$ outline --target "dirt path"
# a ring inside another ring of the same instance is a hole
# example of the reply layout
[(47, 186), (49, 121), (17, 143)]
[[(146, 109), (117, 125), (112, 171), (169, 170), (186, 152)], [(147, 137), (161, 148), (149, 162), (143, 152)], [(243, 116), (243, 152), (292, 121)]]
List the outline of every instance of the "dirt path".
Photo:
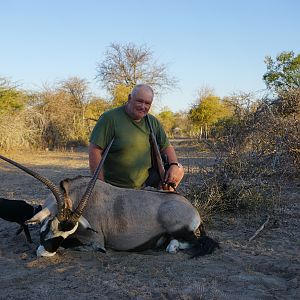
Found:
[[(299, 299), (300, 293), (300, 232), (299, 227), (300, 207), (299, 202), (300, 186), (293, 185), (283, 193), (288, 206), (273, 214), (265, 229), (251, 242), (247, 241), (264, 221), (264, 215), (253, 222), (234, 216), (215, 216), (208, 228), (209, 234), (219, 240), (222, 248), (214, 254), (197, 259), (190, 259), (183, 253), (173, 255), (162, 252), (149, 251), (138, 254), (134, 253), (116, 252), (109, 250), (107, 254), (91, 252), (79, 252), (61, 249), (53, 258), (36, 258), (35, 249), (38, 242), (38, 226), (30, 227), (34, 244), (28, 244), (23, 234), (14, 236), (18, 226), (0, 219), (0, 299), (151, 299)], [(59, 153), (9, 154), (10, 157), (35, 169), (55, 182), (67, 177), (88, 174), (87, 153), (83, 152)], [(32, 203), (41, 203), (48, 191), (35, 180), (1, 160), (0, 165), (0, 196), (18, 199), (25, 199)], [(199, 164), (210, 166), (213, 161), (208, 154), (203, 154), (200, 158), (195, 156), (192, 148), (182, 149), (178, 151), (182, 162), (189, 170), (188, 179), (195, 174)]]

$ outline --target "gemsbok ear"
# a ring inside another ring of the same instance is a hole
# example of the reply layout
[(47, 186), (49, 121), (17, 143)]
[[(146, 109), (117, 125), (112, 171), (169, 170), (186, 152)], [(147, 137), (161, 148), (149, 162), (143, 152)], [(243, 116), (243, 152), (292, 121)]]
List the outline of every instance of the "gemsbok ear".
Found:
[(85, 229), (95, 231), (93, 232), (97, 232), (97, 231), (93, 229), (87, 219), (82, 216), (81, 215), (78, 221), (81, 226)]
[(33, 224), (42, 222), (44, 219), (48, 217), (51, 213), (49, 209), (49, 208), (46, 207), (43, 209), (35, 215), (30, 219), (26, 221), (25, 220), (25, 224)]

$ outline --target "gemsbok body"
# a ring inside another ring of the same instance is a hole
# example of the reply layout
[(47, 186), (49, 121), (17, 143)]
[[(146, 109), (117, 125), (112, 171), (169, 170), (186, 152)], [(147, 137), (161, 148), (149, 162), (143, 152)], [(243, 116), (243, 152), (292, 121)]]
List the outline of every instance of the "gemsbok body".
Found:
[(105, 252), (107, 248), (122, 251), (138, 251), (168, 245), (166, 249), (169, 253), (174, 253), (181, 249), (189, 249), (191, 256), (197, 256), (211, 253), (219, 246), (217, 242), (207, 236), (204, 231), (198, 211), (193, 206), (185, 197), (173, 192), (139, 190), (119, 188), (97, 179), (97, 173), (92, 177), (78, 177), (61, 181), (60, 186), (57, 186), (48, 179), (37, 173), (7, 158), (0, 155), (0, 158), (16, 166), (45, 184), (51, 191), (53, 195), (49, 196), (42, 211), (31, 218), (28, 223), (41, 223), (40, 238), (40, 245), (37, 250), (37, 256), (53, 256), (60, 246), (67, 247), (72, 246)]

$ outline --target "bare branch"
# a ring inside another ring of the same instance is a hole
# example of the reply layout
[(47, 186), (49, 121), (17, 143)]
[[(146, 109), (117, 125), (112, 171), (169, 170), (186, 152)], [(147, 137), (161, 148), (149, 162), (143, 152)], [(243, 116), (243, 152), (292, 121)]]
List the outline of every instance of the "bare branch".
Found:
[(255, 239), (258, 234), (264, 229), (265, 225), (269, 222), (270, 218), (270, 216), (268, 215), (266, 220), (259, 228), (252, 237), (250, 237), (248, 241), (250, 242)]
[(97, 75), (96, 77), (109, 92), (112, 93), (118, 85), (123, 85), (127, 87), (132, 87), (139, 83), (143, 83), (151, 85), (155, 92), (160, 92), (164, 90), (168, 90), (176, 87), (177, 83), (176, 79), (168, 75), (166, 64), (159, 64), (154, 61), (152, 52), (147, 46), (137, 46), (132, 43), (122, 45), (117, 43), (112, 43), (105, 53), (105, 58), (103, 62), (97, 64)]

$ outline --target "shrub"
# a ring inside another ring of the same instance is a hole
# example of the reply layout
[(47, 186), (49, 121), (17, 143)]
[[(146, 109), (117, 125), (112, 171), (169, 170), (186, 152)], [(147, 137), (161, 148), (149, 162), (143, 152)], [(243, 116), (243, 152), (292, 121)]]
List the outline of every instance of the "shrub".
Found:
[(187, 195), (199, 209), (209, 215), (216, 211), (249, 211), (254, 212), (271, 210), (279, 201), (281, 188), (288, 177), (299, 178), (300, 152), (300, 124), (299, 119), (300, 91), (290, 91), (271, 101), (264, 100), (251, 112), (234, 122), (227, 122), (227, 127), (217, 139), (203, 142), (216, 154), (216, 164), (211, 172), (200, 171), (199, 184), (190, 187)]

